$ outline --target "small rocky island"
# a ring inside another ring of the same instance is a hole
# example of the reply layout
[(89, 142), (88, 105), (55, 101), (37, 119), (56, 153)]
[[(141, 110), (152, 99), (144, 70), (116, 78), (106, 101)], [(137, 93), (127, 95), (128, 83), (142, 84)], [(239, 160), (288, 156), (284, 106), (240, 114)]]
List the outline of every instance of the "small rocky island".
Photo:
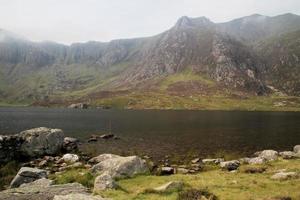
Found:
[[(80, 200), (125, 199), (113, 194), (120, 192), (128, 199), (147, 199), (147, 195), (153, 196), (157, 199), (162, 195), (170, 195), (170, 199), (176, 198), (181, 200), (196, 199), (229, 199), (228, 194), (220, 197), (217, 187), (216, 192), (210, 188), (198, 188), (195, 181), (200, 180), (208, 185), (215, 180), (221, 184), (225, 181), (228, 186), (234, 185), (239, 186), (245, 179), (249, 179), (249, 184), (263, 184), (267, 188), (269, 184), (277, 183), (284, 188), (286, 183), (292, 184), (291, 188), (300, 187), (299, 177), (300, 173), (300, 145), (296, 145), (292, 151), (278, 152), (274, 150), (264, 150), (256, 153), (251, 157), (229, 160), (222, 158), (208, 158), (204, 159), (194, 158), (184, 165), (180, 164), (157, 164), (152, 161), (149, 156), (140, 157), (135, 155), (129, 156), (121, 156), (107, 153), (92, 157), (78, 150), (79, 141), (75, 138), (65, 137), (62, 130), (40, 127), (12, 135), (0, 136), (0, 161), (2, 168), (8, 167), (6, 163), (17, 162), (18, 171), (8, 185), (3, 184), (4, 190), (0, 191), (0, 200), (27, 200), (31, 199), (40, 200), (48, 199), (61, 200), (76, 199)], [(265, 199), (274, 200), (283, 200), (292, 199), (289, 193), (278, 195), (270, 193)], [(132, 184), (141, 188), (137, 191), (126, 191), (123, 181), (128, 185)], [(229, 182), (225, 180), (234, 178)], [(4, 176), (1, 180), (6, 180)], [(215, 175), (218, 179), (214, 180)], [(204, 180), (206, 176), (210, 177)]]

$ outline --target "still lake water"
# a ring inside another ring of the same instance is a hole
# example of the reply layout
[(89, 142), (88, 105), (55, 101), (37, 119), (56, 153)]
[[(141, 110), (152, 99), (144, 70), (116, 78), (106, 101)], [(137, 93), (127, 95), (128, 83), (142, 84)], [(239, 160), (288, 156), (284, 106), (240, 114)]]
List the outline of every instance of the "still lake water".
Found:
[(186, 155), (191, 153), (195, 153), (199, 155), (210, 155), (215, 153), (224, 151), (229, 152), (237, 152), (245, 154), (252, 153), (257, 150), (267, 149), (286, 150), (290, 149), (295, 145), (300, 143), (300, 112), (244, 112), (234, 111), (230, 112), (226, 111), (160, 111), (148, 110), (144, 111), (124, 110), (98, 110), (94, 109), (84, 110), (36, 108), (29, 108), (0, 108), (0, 134), (10, 134), (17, 133), (24, 130), (40, 126), (64, 129), (65, 135), (79, 138), (83, 141), (87, 140), (91, 134), (99, 134), (108, 132), (111, 122), (111, 131), (122, 139), (116, 140), (100, 141), (89, 146), (88, 150), (97, 153), (103, 153), (105, 152), (126, 154), (131, 153), (142, 153), (156, 157), (167, 155)]

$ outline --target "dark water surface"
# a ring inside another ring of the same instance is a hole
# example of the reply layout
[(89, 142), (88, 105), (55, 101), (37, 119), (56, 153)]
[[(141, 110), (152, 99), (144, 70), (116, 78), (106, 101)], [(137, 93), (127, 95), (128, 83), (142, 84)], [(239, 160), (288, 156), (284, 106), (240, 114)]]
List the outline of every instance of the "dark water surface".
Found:
[(86, 150), (96, 153), (110, 152), (115, 153), (131, 153), (146, 154), (154, 156), (171, 155), (187, 155), (192, 153), (196, 153), (202, 155), (225, 151), (227, 152), (252, 153), (257, 150), (272, 148), (272, 149), (283, 150), (291, 149), (293, 145), (300, 144), (300, 112), (244, 112), (234, 111), (230, 112), (224, 111), (153, 111), (149, 110), (145, 111), (121, 110), (83, 110), (61, 109), (33, 108), (0, 108), (0, 134), (8, 134), (17, 133), (23, 130), (42, 126), (63, 129), (66, 135), (76, 137), (84, 141), (92, 134), (99, 133), (108, 132), (111, 122), (111, 129), (113, 133), (121, 138), (120, 140), (101, 141), (97, 143), (86, 146)]

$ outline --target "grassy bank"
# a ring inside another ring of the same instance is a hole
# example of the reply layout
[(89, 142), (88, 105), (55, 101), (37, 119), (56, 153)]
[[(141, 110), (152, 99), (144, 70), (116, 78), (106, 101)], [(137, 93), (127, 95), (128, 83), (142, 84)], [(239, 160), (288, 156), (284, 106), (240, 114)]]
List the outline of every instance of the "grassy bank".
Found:
[[(287, 196), (293, 199), (300, 199), (300, 179), (293, 179), (282, 181), (269, 179), (276, 171), (284, 169), (291, 171), (300, 172), (300, 160), (279, 160), (264, 165), (258, 166), (242, 165), (239, 170), (240, 171), (234, 173), (220, 170), (218, 167), (206, 167), (202, 172), (195, 174), (181, 175), (179, 174), (168, 176), (141, 175), (131, 179), (118, 180), (118, 184), (121, 188), (114, 190), (109, 190), (98, 193), (104, 197), (111, 198), (115, 200), (127, 200), (131, 199), (138, 200), (154, 200), (158, 199), (163, 200), (170, 200), (183, 199), (187, 200), (187, 198), (179, 198), (179, 196), (188, 196), (188, 193), (204, 192), (213, 194), (220, 200), (251, 200), (264, 200), (272, 197)], [(59, 183), (76, 182), (74, 177), (78, 177), (78, 181), (92, 188), (90, 184), (89, 179), (88, 170), (77, 169), (78, 173), (73, 170), (59, 175), (53, 178)], [(170, 181), (181, 181), (185, 184), (184, 189), (166, 193), (161, 193), (149, 192), (153, 188), (154, 188), (162, 185)], [(247, 172), (249, 168), (266, 168), (266, 172), (262, 173), (252, 174)], [(70, 174), (82, 174), (79, 176), (77, 175), (70, 179)]]
[(223, 95), (205, 96), (196, 95), (186, 96), (182, 96), (172, 95), (157, 93), (132, 93), (132, 94), (117, 96), (109, 98), (105, 98), (91, 101), (93, 106), (105, 106), (114, 108), (125, 109), (177, 109), (184, 110), (182, 109), (195, 110), (234, 110), (257, 111), (300, 111), (300, 97), (288, 97), (266, 96), (257, 97), (257, 96), (250, 97), (244, 98), (224, 96)]

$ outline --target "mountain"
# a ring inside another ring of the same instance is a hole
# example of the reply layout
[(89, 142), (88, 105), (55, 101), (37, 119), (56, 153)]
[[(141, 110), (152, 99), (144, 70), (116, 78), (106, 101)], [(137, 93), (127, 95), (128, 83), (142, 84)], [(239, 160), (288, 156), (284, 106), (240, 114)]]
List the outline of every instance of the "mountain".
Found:
[(139, 100), (129, 95), (138, 93), (143, 94), (166, 95), (170, 98), (195, 95), (211, 97), (215, 95), (248, 97), (252, 96), (271, 95), (274, 91), (293, 96), (299, 96), (300, 92), (299, 84), (300, 72), (299, 60), (300, 56), (299, 46), (300, 32), (300, 16), (292, 14), (287, 14), (271, 17), (256, 14), (223, 23), (215, 23), (204, 17), (195, 18), (181, 17), (173, 27), (162, 33), (151, 37), (143, 38), (114, 40), (106, 43), (98, 42), (76, 43), (69, 46), (51, 42), (32, 42), (7, 31), (0, 30), (0, 94), (3, 99), (22, 102), (55, 101), (69, 102), (76, 101), (97, 101), (104, 98), (111, 98), (123, 96), (130, 96), (131, 103)]

